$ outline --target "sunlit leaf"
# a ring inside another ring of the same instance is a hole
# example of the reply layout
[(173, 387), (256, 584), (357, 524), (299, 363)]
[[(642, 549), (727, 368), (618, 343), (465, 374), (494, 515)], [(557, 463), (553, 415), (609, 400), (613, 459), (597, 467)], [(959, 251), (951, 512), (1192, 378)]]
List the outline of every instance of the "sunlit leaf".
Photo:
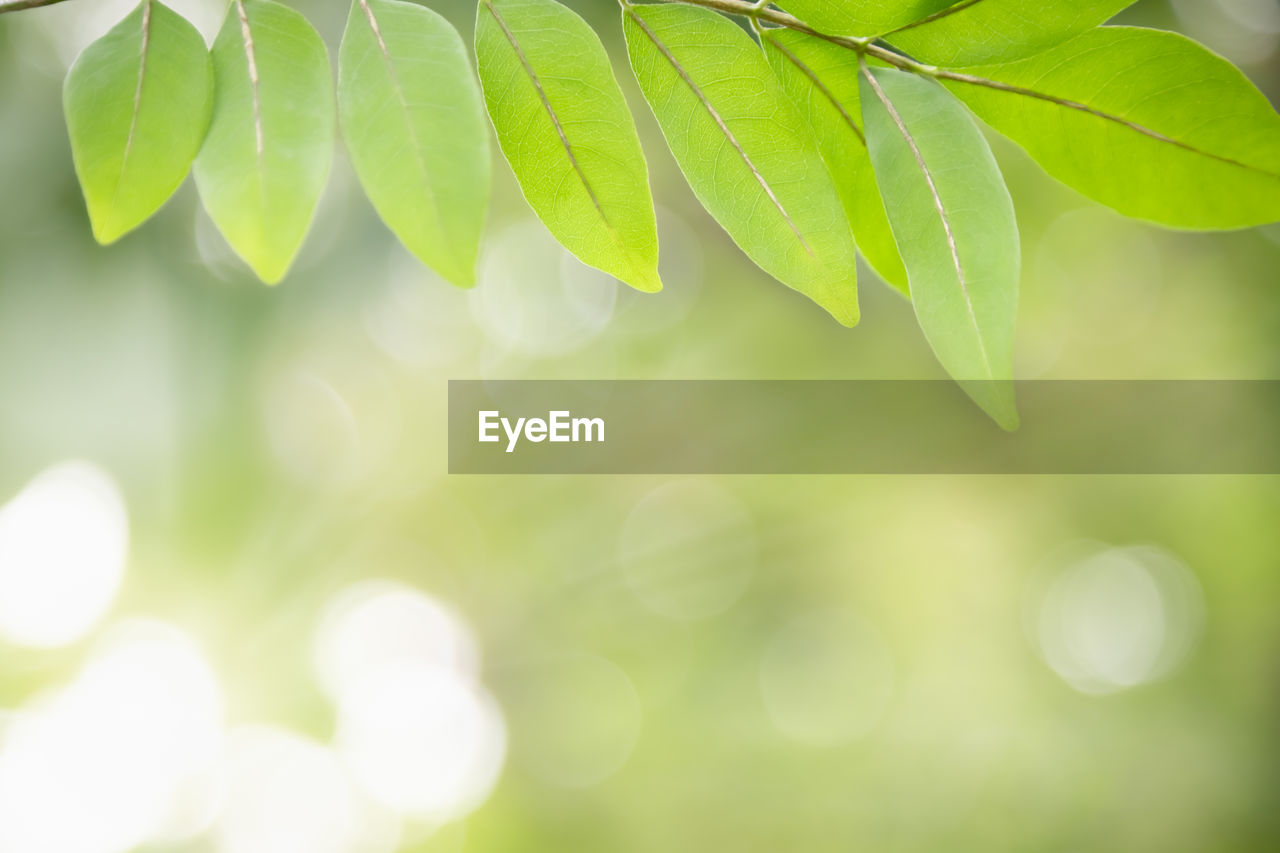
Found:
[(811, 131), (777, 82), (759, 48), (744, 31), (725, 18), (704, 9), (671, 5), (649, 5), (624, 8), (626, 38), (633, 70), (674, 155), (699, 200), (752, 259), (775, 278), (810, 297), (846, 326), (857, 323), (856, 254), (848, 219)]
[(212, 99), (212, 68), (203, 40), (193, 26), (161, 3), (145, 0), (133, 12), (81, 54), (69, 72), (64, 85), (64, 107), (76, 170), (83, 190), (96, 240), (107, 245), (148, 219), (173, 194), (188, 173), (208, 128)]
[(660, 290), (656, 223), (647, 170), (635, 126), (599, 38), (579, 16), (554, 0), (482, 0), (477, 11), (476, 52), (485, 101), (502, 149), (530, 205), (556, 239), (583, 262), (600, 269), (642, 291)]
[(946, 82), (983, 120), (1018, 143), (1054, 177), (1126, 215), (1176, 227), (1211, 229), (1244, 227), (1280, 220), (1280, 117), (1256, 87), (1233, 65), (1180, 34), (1145, 29), (1108, 27), (1092, 31), (1046, 53), (1018, 63), (969, 70), (980, 80), (958, 74)]
[(765, 54), (788, 95), (813, 131), (824, 159), (829, 167), (853, 229), (857, 248), (881, 277), (905, 294), (908, 290), (906, 273), (893, 238), (868, 154), (861, 126), (859, 99), (859, 58), (855, 52), (823, 40), (790, 30), (772, 29), (764, 32), (762, 38)]
[(195, 175), (205, 209), (233, 248), (265, 283), (276, 283), (285, 275), (306, 235), (331, 167), (335, 124), (333, 90), (327, 53), (320, 37), (301, 14), (270, 0), (234, 0), (212, 50), (215, 79), (214, 109), (208, 136), (195, 164)]
[(968, 65), (1009, 62), (1034, 55), (1103, 23), (1135, 1), (1128, 0), (963, 0), (959, 3), (885, 37), (893, 44), (920, 61), (943, 65)]
[(474, 268), (487, 211), (491, 176), (489, 145), (479, 93), (463, 43), (454, 28), (440, 15), (422, 6), (398, 0), (354, 0), (342, 44), (339, 62), (338, 106), (343, 135), (355, 169), (368, 196), (388, 226), (419, 259), (452, 282), (467, 287), (475, 282)]
[(983, 135), (961, 104), (933, 80), (891, 69), (863, 68), (861, 102), (869, 150), (896, 239), (909, 277), (912, 303), (921, 326), (941, 364), (998, 423), (1011, 430), (1017, 424), (1012, 385), (1012, 353), (1020, 262), (1017, 226), (1009, 193)]
[(809, 25), (826, 34), (862, 36), (876, 35), (890, 31), (923, 19), (952, 5), (956, 0), (783, 0), (779, 5)]

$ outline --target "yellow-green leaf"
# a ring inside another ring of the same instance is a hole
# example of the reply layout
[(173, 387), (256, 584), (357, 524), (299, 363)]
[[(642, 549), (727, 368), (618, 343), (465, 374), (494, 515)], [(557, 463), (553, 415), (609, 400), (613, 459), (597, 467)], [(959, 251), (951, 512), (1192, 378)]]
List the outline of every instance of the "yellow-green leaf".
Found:
[(1032, 58), (1016, 63), (950, 72), (943, 82), (986, 122), (1024, 148), (1046, 171), (1073, 188), (1123, 214), (1174, 227), (1204, 229), (1248, 227), (1280, 220), (1280, 116), (1260, 91), (1232, 64), (1180, 34), (1137, 28), (1103, 26)]
[(195, 177), (205, 208), (228, 242), (264, 282), (274, 284), (284, 277), (304, 240), (331, 168), (335, 125), (333, 89), (327, 51), (318, 34), (300, 13), (270, 0), (233, 0), (212, 51), (215, 79), (214, 109), (208, 136), (195, 163)]
[(583, 262), (600, 269), (642, 291), (660, 291), (656, 221), (645, 162), (634, 124), (600, 39), (579, 16), (554, 0), (482, 0), (477, 12), (476, 50), (485, 102), (502, 149), (529, 204), (555, 238)]
[(624, 8), (625, 31), (632, 68), (675, 157), (697, 197), (748, 256), (773, 277), (810, 297), (846, 326), (857, 323), (856, 252), (848, 219), (812, 132), (777, 82), (758, 46), (737, 25), (709, 10), (673, 5), (645, 5)]
[(919, 61), (943, 65), (969, 65), (1010, 62), (1034, 55), (1100, 25), (1134, 2), (1129, 0), (962, 0), (930, 16), (884, 36), (887, 40)]
[(367, 195), (387, 225), (418, 258), (454, 284), (471, 287), (488, 205), (491, 176), (489, 144), (479, 93), (461, 37), (443, 17), (422, 6), (398, 0), (354, 0), (340, 51), (338, 101), (341, 128), (351, 159)]
[(888, 222), (862, 133), (859, 94), (859, 56), (853, 51), (812, 36), (786, 29), (771, 29), (761, 34), (765, 53), (785, 91), (813, 130), (823, 157), (831, 171), (851, 225), (858, 250), (881, 277), (905, 295), (908, 291), (907, 277)]
[(1009, 430), (1018, 425), (1012, 386), (1012, 356), (1020, 261), (1018, 234), (1011, 198), (983, 135), (962, 105), (935, 81), (911, 73), (863, 66), (861, 102), (869, 150), (886, 208), (909, 277), (912, 302), (920, 325), (942, 365), (996, 421)]
[(64, 84), (64, 107), (74, 162), (97, 241), (110, 244), (145, 221), (163, 205), (183, 181), (203, 141), (208, 126), (212, 101), (212, 73), (209, 56), (198, 32), (187, 21), (159, 2), (145, 0), (130, 14), (77, 58)]
[(835, 35), (869, 36), (884, 33), (921, 20), (954, 4), (957, 0), (784, 0), (779, 5), (809, 25), (826, 34)]

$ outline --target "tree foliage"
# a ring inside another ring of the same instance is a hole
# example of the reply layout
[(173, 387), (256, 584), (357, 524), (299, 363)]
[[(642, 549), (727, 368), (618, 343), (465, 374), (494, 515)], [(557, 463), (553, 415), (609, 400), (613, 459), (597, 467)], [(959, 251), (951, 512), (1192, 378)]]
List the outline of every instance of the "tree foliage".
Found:
[[(1237, 229), (1280, 220), (1280, 117), (1252, 83), (1229, 62), (1177, 33), (1105, 25), (1129, 0), (780, 0), (783, 8), (739, 0), (681, 0), (638, 5), (622, 0), (622, 29), (635, 78), (694, 194), (748, 257), (777, 280), (805, 294), (847, 326), (858, 321), (857, 254), (910, 300), (940, 362), (998, 422), (1011, 428), (1017, 420), (1009, 387), (1019, 271), (1018, 233), (1009, 194), (975, 116), (1025, 149), (1047, 172), (1086, 196), (1131, 217), (1175, 228)], [(269, 284), (284, 277), (305, 236), (328, 175), (337, 121), (363, 188), (387, 225), (421, 261), (458, 286), (471, 286), (491, 189), (485, 113), (531, 208), (560, 243), (577, 257), (642, 291), (659, 291), (657, 232), (647, 170), (635, 125), (601, 40), (580, 17), (556, 0), (478, 0), (474, 50), (480, 87), (457, 31), (431, 8), (401, 0), (354, 0), (340, 52), (336, 100), (325, 46), (302, 15), (272, 0), (232, 0), (210, 55), (188, 23), (157, 0), (144, 1), (83, 54), (67, 76), (64, 101), (73, 154), (96, 238), (108, 244), (139, 225), (163, 205), (192, 166), (203, 203), (235, 251)]]

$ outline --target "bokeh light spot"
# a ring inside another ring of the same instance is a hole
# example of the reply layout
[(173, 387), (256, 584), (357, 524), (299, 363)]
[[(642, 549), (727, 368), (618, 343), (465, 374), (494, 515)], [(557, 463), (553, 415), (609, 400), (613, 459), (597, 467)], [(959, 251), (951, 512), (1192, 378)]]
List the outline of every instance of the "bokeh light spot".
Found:
[(501, 346), (524, 356), (559, 356), (578, 350), (600, 334), (612, 318), (619, 284), (610, 277), (589, 269), (556, 243), (539, 221), (531, 219), (510, 226), (495, 237), (481, 262), (480, 285), (472, 292), (472, 309), (489, 338)]
[(390, 853), (399, 843), (399, 829), (391, 816), (379, 813), (360, 796), (335, 753), (327, 747), (291, 732), (264, 725), (237, 729), (229, 734), (225, 762), (226, 797), (214, 833), (219, 853)]
[(1160, 550), (1148, 548), (1087, 550), (1054, 574), (1040, 597), (1034, 634), (1046, 663), (1068, 684), (1081, 692), (1094, 694), (1111, 693), (1155, 680), (1179, 666), (1199, 635), (1203, 620), (1203, 604), (1197, 580), (1183, 564)]
[(339, 592), (326, 607), (314, 642), (314, 664), (319, 681), (330, 697), (338, 701), (360, 682), (378, 674), (379, 669), (418, 665), (443, 667), (469, 677), (475, 677), (479, 666), (479, 651), (473, 634), (462, 618), (449, 608), (415, 589), (394, 581), (374, 580), (357, 583)]
[(500, 773), (506, 751), (506, 727), (494, 701), (481, 689), (454, 669), (424, 664), (405, 664), (379, 669), (346, 692), (341, 703), (338, 747), (358, 783), (378, 805), (427, 822), (444, 822), (464, 816), (487, 799)]
[(111, 477), (94, 465), (82, 462), (64, 462), (41, 473), (0, 511), (0, 635), (19, 645), (43, 648), (61, 647), (80, 639), (99, 621), (112, 603), (123, 577), (128, 547), (128, 521), (123, 498)]
[(0, 849), (10, 853), (122, 853), (150, 840), (188, 837), (203, 830), (212, 814), (210, 800), (195, 801), (189, 796), (215, 773), (222, 732), (223, 698), (215, 677), (195, 642), (176, 629), (158, 622), (123, 623), (107, 635), (70, 686), (38, 699), (20, 713), (7, 732), (0, 758)]

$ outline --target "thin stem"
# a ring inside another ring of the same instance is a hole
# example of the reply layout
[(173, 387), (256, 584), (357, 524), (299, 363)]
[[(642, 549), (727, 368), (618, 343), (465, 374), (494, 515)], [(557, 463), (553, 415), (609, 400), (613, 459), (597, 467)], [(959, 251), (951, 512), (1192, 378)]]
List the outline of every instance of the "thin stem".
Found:
[(14, 12), (37, 8), (57, 4), (66, 0), (0, 0), (0, 13)]
[[(862, 58), (871, 57), (904, 71), (946, 81), (995, 90), (1018, 96), (1036, 99), (1120, 125), (1157, 141), (1271, 177), (1277, 174), (1233, 159), (1213, 154), (1117, 115), (1103, 111), (1081, 102), (998, 81), (920, 63), (881, 44), (873, 37), (863, 39), (829, 35), (817, 31), (787, 13), (764, 7), (760, 4), (743, 0), (663, 0), (701, 7), (749, 18), (757, 30), (760, 21), (801, 32), (853, 50)], [(949, 14), (974, 6), (979, 0), (950, 6), (944, 12)]]
[(818, 31), (792, 15), (757, 2), (746, 0), (663, 0), (663, 2), (672, 2), (706, 8), (725, 13), (745, 17), (756, 23), (761, 22), (803, 33), (855, 51), (859, 54), (873, 57), (899, 69), (931, 76), (939, 76), (940, 69), (916, 62), (877, 43), (874, 37), (861, 38), (849, 36), (835, 36)]
[(983, 0), (964, 0), (954, 5), (943, 9), (919, 20), (906, 24), (883, 34), (884, 37), (929, 24), (963, 11), (977, 4)]

